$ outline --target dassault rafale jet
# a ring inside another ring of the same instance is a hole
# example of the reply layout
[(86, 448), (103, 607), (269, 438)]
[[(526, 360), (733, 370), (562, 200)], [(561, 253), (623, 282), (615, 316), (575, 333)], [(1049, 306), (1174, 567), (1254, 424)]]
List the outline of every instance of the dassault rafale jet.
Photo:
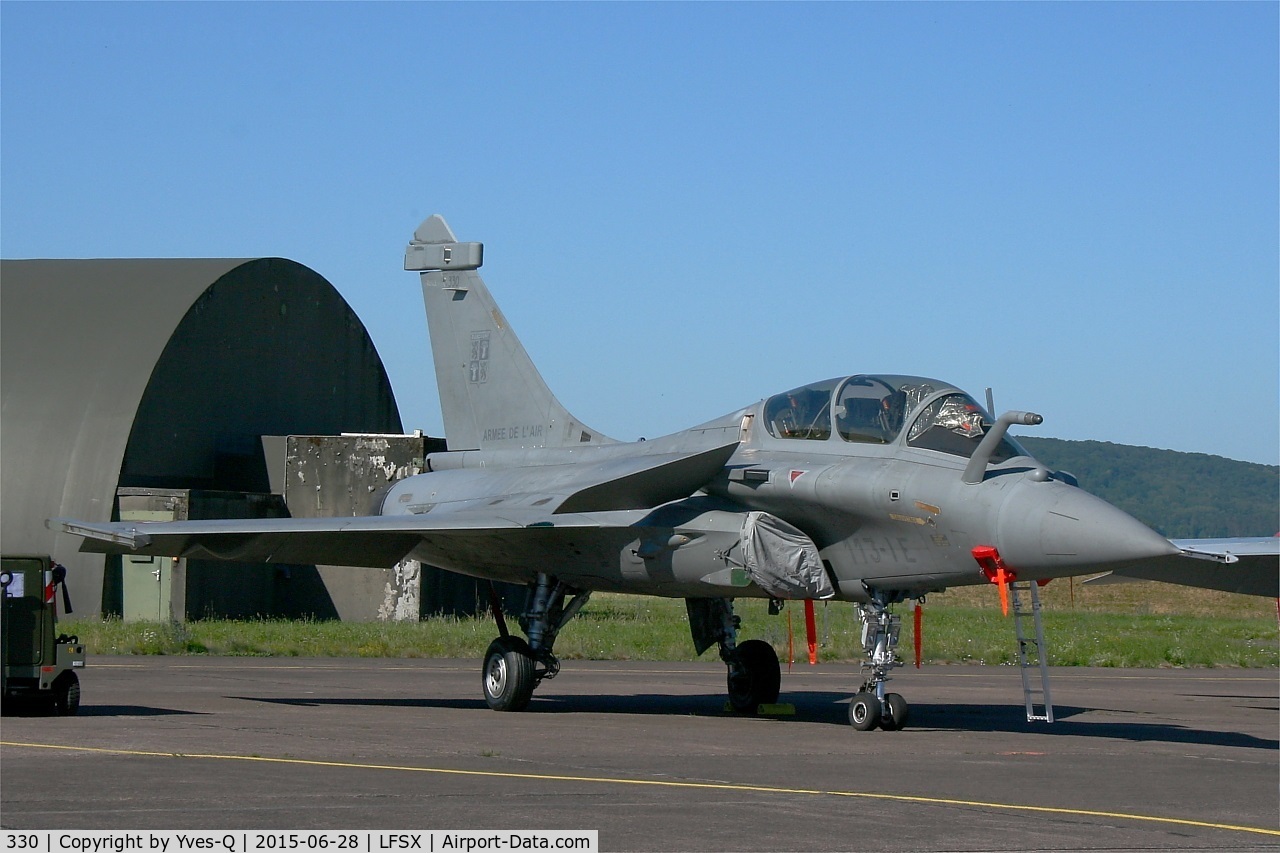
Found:
[(615, 442), (571, 415), (547, 387), (479, 275), (483, 244), (459, 242), (441, 216), (431, 216), (419, 227), (407, 249), (404, 269), (420, 272), (448, 450), (427, 456), (427, 472), (394, 482), (377, 495), (367, 517), (98, 523), (53, 518), (49, 526), (84, 537), (83, 551), (295, 564), (331, 564), (387, 568), (406, 559), (484, 579), (527, 584), (529, 592), (517, 637), (493, 605), (499, 635), (487, 649), (481, 678), (486, 702), (497, 711), (524, 710), (540, 682), (558, 673), (555, 639), (596, 590), (685, 598), (696, 651), (716, 645), (728, 671), (729, 702), (747, 713), (778, 700), (781, 669), (772, 645), (756, 638), (739, 642), (734, 598), (852, 601), (861, 620), (865, 678), (849, 705), (850, 722), (858, 729), (900, 729), (907, 720), (907, 702), (884, 688), (896, 656), (900, 620), (891, 607), (957, 585), (1037, 581), (1103, 572), (1271, 596), (1279, 594), (1280, 539), (1170, 541), (1036, 460), (1009, 434), (1010, 427), (1039, 425), (1041, 415), (1013, 410), (994, 417), (970, 395), (944, 381), (916, 376), (859, 374), (823, 380), (775, 395), (685, 431), (649, 441)]

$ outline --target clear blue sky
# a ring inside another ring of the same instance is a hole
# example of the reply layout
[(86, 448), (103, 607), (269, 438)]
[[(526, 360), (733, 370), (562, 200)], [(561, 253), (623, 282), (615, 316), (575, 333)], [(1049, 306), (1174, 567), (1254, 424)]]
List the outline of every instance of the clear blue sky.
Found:
[(366, 324), (389, 370), (407, 427), (440, 434), (441, 422), (416, 276), (401, 269), (404, 244), (425, 215), (443, 213), (461, 239), (486, 243), (485, 278), (560, 400), (591, 426), (624, 440), (674, 431), (808, 381), (857, 372), (916, 373), (952, 381), (977, 395), (994, 385), (998, 407), (1041, 411), (1046, 424), (1029, 434), (1154, 446), (1275, 464), (1280, 456), (1280, 59), (1277, 3), (855, 4), (37, 3), (0, 3), (0, 252), (6, 257), (288, 256), (333, 282)]

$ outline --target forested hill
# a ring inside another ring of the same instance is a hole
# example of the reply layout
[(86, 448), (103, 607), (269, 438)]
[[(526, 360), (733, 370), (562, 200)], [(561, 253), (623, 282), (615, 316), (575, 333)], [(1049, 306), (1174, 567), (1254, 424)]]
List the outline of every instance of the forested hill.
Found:
[(1049, 468), (1075, 474), (1081, 487), (1116, 505), (1169, 538), (1197, 538), (1275, 535), (1280, 528), (1280, 467), (1232, 460), (1222, 457), (1092, 441), (1077, 441), (1019, 436), (1017, 440)]

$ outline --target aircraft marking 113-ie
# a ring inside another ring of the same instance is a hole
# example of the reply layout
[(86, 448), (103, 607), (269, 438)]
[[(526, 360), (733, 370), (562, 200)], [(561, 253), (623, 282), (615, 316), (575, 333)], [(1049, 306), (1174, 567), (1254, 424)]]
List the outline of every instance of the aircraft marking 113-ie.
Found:
[(530, 592), (516, 637), (494, 605), (500, 636), (489, 646), (482, 669), (483, 694), (491, 708), (510, 711), (526, 708), (538, 683), (557, 674), (554, 640), (595, 590), (685, 598), (697, 653), (716, 645), (727, 667), (729, 702), (744, 713), (778, 700), (781, 670), (773, 647), (757, 638), (739, 642), (734, 598), (853, 601), (863, 625), (866, 678), (849, 705), (854, 727), (899, 729), (906, 723), (907, 702), (884, 688), (896, 660), (899, 621), (891, 606), (957, 585), (1049, 579), (1102, 572), (1277, 596), (1280, 539), (1170, 541), (1036, 460), (1009, 435), (1010, 426), (1040, 424), (1038, 414), (1013, 410), (994, 418), (969, 395), (946, 382), (916, 376), (860, 374), (813, 382), (665, 438), (617, 442), (576, 420), (550, 392), (478, 274), (483, 245), (458, 242), (442, 218), (433, 215), (420, 226), (406, 252), (405, 268), (420, 273), (449, 450), (427, 457), (427, 472), (395, 482), (377, 495), (369, 516), (350, 518), (92, 523), (56, 518), (49, 524), (85, 538), (82, 550), (244, 561), (389, 567), (406, 558), (475, 577), (527, 584)]

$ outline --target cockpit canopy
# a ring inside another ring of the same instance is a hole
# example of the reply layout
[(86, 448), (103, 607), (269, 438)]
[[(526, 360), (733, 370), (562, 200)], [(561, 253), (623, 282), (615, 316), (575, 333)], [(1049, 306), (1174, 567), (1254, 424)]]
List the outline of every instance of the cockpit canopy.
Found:
[[(910, 447), (933, 450), (967, 458), (971, 456), (994, 419), (968, 395), (949, 384), (921, 377), (880, 375), (858, 375), (814, 383), (766, 399), (763, 412), (766, 430), (776, 438), (818, 441), (833, 440), (833, 434), (844, 442), (888, 445), (898, 441), (905, 431), (905, 444)], [(1006, 436), (990, 460), (996, 464), (1028, 453)]]

